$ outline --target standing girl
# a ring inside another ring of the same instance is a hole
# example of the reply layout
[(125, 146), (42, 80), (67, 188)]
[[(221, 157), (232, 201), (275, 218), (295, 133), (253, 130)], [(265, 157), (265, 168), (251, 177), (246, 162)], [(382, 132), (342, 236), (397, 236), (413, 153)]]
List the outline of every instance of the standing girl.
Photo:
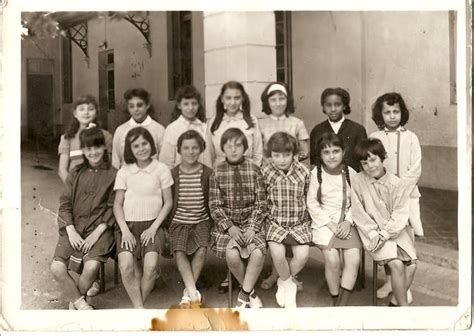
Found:
[[(116, 171), (110, 164), (107, 152), (103, 130), (97, 127), (82, 130), (79, 136), (79, 142), (84, 158), (83, 163), (72, 169), (65, 181), (65, 190), (60, 199), (59, 216), (59, 238), (50, 270), (61, 287), (66, 298), (70, 302), (69, 309), (86, 310), (94, 309), (86, 300), (86, 293), (96, 278), (101, 262), (106, 262), (114, 247), (113, 229), (115, 222), (112, 209), (113, 187)], [(77, 286), (68, 271), (68, 266), (73, 271), (80, 274)]]
[[(179, 164), (182, 160), (181, 156), (177, 147), (177, 141), (181, 134), (182, 134), (188, 130), (195, 130), (203, 137), (205, 137), (206, 124), (204, 123), (205, 119), (205, 112), (203, 106), (202, 106), (201, 95), (194, 86), (184, 86), (177, 91), (175, 99), (176, 102), (172, 116), (172, 122), (167, 127), (164, 134), (163, 143), (159, 156), (159, 160), (167, 165), (169, 169), (172, 169)], [(202, 163), (203, 159), (201, 154), (200, 160)]]
[(416, 252), (414, 246), (413, 230), (409, 225), (409, 198), (410, 190), (406, 187), (405, 183), (393, 174), (385, 170), (383, 163), (386, 157), (386, 152), (381, 140), (370, 138), (360, 142), (355, 149), (355, 155), (360, 161), (363, 170), (352, 179), (352, 216), (357, 225), (364, 247), (375, 261), (390, 268), (393, 293), (390, 305), (408, 306), (407, 292), (414, 278), (416, 267)]
[[(65, 134), (61, 136), (60, 144), (58, 148), (59, 158), (58, 174), (64, 183), (68, 174), (74, 167), (84, 162), (83, 153), (80, 144), (79, 136), (80, 132), (92, 123), (96, 123), (96, 119), (98, 111), (98, 105), (96, 99), (91, 95), (86, 95), (78, 97), (73, 105), (73, 115), (74, 117)], [(102, 130), (105, 140), (105, 145), (109, 156), (112, 152), (112, 136), (106, 130)]]
[(250, 112), (250, 100), (242, 84), (236, 81), (231, 81), (226, 83), (222, 86), (220, 94), (216, 102), (216, 115), (208, 121), (206, 133), (206, 142), (207, 146), (204, 156), (205, 162), (209, 167), (213, 167), (217, 164), (225, 161), (225, 155), (220, 145), (221, 136), (228, 128), (238, 128), (242, 130), (247, 138), (248, 148), (244, 154), (246, 158), (250, 159), (257, 166), (261, 166), (263, 154), (262, 139), (257, 120)]
[(356, 144), (363, 139), (367, 138), (366, 130), (363, 126), (355, 122), (345, 118), (344, 115), (350, 114), (351, 110), (350, 105), (350, 96), (348, 92), (341, 88), (327, 88), (322, 93), (320, 102), (323, 109), (323, 113), (327, 115), (328, 119), (314, 127), (310, 135), (310, 145), (311, 149), (310, 162), (312, 166), (316, 164), (318, 152), (314, 150), (317, 146), (318, 141), (322, 134), (329, 132), (337, 134), (344, 143), (345, 149), (345, 160), (355, 171), (359, 171), (360, 165), (358, 161), (354, 159), (353, 150)]
[[(171, 247), (176, 257), (177, 266), (185, 285), (185, 289), (180, 303), (180, 307), (188, 307), (193, 302), (200, 304), (202, 298), (200, 293), (196, 288), (196, 283), (203, 267), (210, 236), (209, 187), (209, 180), (212, 170), (206, 166), (198, 162), (198, 158), (205, 148), (205, 142), (201, 135), (195, 130), (188, 130), (179, 136), (177, 140), (177, 149), (182, 159), (181, 163), (170, 171), (174, 180), (173, 193), (173, 208), (170, 214), (171, 222), (169, 230), (170, 234)], [(191, 261), (187, 257), (192, 257)]]
[(128, 132), (133, 128), (141, 126), (148, 130), (151, 135), (156, 147), (155, 153), (158, 153), (163, 142), (164, 131), (165, 131), (164, 127), (150, 117), (149, 112), (153, 111), (150, 100), (150, 94), (145, 90), (141, 88), (136, 88), (125, 91), (124, 97), (127, 102), (127, 110), (131, 117), (128, 121), (119, 126), (115, 131), (113, 139), (112, 165), (118, 169), (124, 164), (124, 157), (125, 139)]
[[(420, 215), (420, 210), (419, 199), (421, 195), (418, 189), (417, 183), (421, 173), (421, 147), (418, 139), (416, 135), (405, 127), (409, 117), (409, 112), (401, 95), (397, 93), (391, 92), (378, 97), (372, 108), (372, 118), (379, 130), (369, 136), (381, 140), (387, 152), (387, 157), (384, 162), (384, 167), (391, 173), (399, 177), (406, 185), (410, 191), (410, 213), (409, 220), (410, 224), (414, 230), (415, 235), (420, 236), (424, 236)], [(386, 298), (392, 291), (390, 269), (385, 266), (386, 278), (385, 284), (377, 291), (377, 298)], [(413, 300), (410, 289), (407, 294), (409, 303)]]
[[(361, 255), (361, 242), (351, 215), (351, 199), (350, 195), (351, 179), (356, 175), (355, 171), (344, 163), (344, 143), (335, 133), (324, 133), (320, 138), (315, 149), (316, 153), (312, 153), (316, 159), (316, 166), (311, 173), (311, 180), (307, 200), (308, 210), (313, 220), (312, 225), (313, 242), (321, 249), (325, 260), (325, 275), (331, 297), (335, 306), (346, 306), (357, 278)], [(342, 249), (344, 263), (340, 258), (339, 249)], [(341, 276), (341, 264), (344, 264)]]
[(262, 111), (269, 116), (260, 120), (259, 123), (263, 141), (264, 153), (267, 153), (266, 149), (270, 138), (275, 132), (285, 132), (296, 138), (299, 143), (299, 151), (297, 154), (300, 161), (306, 159), (308, 155), (309, 143), (309, 135), (305, 126), (302, 120), (290, 115), (295, 112), (294, 101), (293, 97), (287, 85), (282, 82), (271, 82), (264, 90), (261, 95), (262, 107)]
[(157, 153), (153, 138), (148, 130), (142, 127), (136, 127), (128, 132), (125, 141), (124, 159), (126, 164), (118, 172), (114, 188), (116, 192), (114, 204), (114, 212), (119, 228), (116, 232), (116, 240), (119, 266), (121, 271), (124, 286), (135, 308), (142, 308), (145, 300), (153, 288), (157, 274), (158, 258), (161, 248), (162, 238), (158, 237), (162, 230), (158, 230), (172, 208), (172, 197), (171, 188), (173, 181), (169, 169), (162, 163), (152, 157)]
[(264, 180), (259, 167), (244, 157), (244, 153), (248, 148), (247, 139), (243, 131), (237, 128), (230, 128), (223, 133), (221, 140), (221, 149), (225, 154), (225, 161), (217, 165), (210, 179), (210, 195), (209, 205), (212, 218), (216, 224), (212, 231), (213, 242), (212, 249), (219, 258), (226, 258), (229, 269), (236, 278), (241, 286), (241, 290), (238, 296), (237, 308), (262, 308), (262, 302), (255, 292), (254, 286), (262, 269), (266, 252), (265, 233), (263, 225), (266, 214), (266, 200)]

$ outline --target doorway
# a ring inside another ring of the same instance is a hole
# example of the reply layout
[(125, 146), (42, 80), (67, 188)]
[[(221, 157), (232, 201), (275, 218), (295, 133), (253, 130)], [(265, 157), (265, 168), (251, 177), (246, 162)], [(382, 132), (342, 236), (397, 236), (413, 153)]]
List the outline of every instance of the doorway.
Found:
[(43, 59), (28, 59), (27, 86), (27, 138), (38, 147), (49, 149), (51, 148), (55, 140), (54, 126), (53, 89), (53, 60)]

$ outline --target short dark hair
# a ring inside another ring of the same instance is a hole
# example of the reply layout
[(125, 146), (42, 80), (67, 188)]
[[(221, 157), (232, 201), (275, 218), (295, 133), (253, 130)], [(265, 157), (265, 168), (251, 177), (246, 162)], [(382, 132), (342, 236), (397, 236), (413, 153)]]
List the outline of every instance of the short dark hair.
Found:
[(101, 128), (94, 126), (94, 127), (83, 129), (85, 130), (80, 131), (79, 136), (80, 144), (80, 148), (89, 147), (94, 147), (105, 146), (105, 137)]
[(283, 132), (277, 132), (272, 135), (268, 141), (267, 146), (267, 156), (270, 157), (272, 152), (283, 153), (291, 152), (294, 155), (298, 154), (299, 149), (299, 145), (297, 139), (291, 135), (287, 133)]
[[(139, 98), (145, 102), (149, 107), (147, 111), (148, 115), (154, 114), (154, 108), (152, 104), (151, 103), (151, 96), (149, 92), (142, 88), (133, 88), (125, 91), (124, 95), (124, 99), (127, 101), (133, 98)], [(127, 114), (129, 113), (128, 111), (128, 107), (124, 107)]]
[(155, 155), (157, 152), (155, 144), (152, 136), (146, 128), (140, 126), (132, 129), (127, 133), (125, 140), (124, 157), (124, 161), (128, 164), (136, 163), (136, 158), (135, 158), (131, 149), (131, 144), (141, 136), (150, 143), (151, 149), (151, 156)]
[(241, 140), (244, 147), (245, 152), (248, 148), (248, 142), (246, 137), (242, 130), (241, 130), (237, 128), (229, 128), (222, 134), (220, 143), (220, 147), (223, 152), (223, 148), (225, 144), (229, 141), (233, 139), (237, 140)]
[(150, 102), (150, 96), (149, 92), (142, 88), (132, 88), (134, 89), (129, 89), (125, 91), (124, 95), (124, 99), (128, 101), (129, 100), (135, 97), (137, 97), (141, 99), (146, 103), (149, 104)]
[[(98, 147), (105, 146), (105, 137), (103, 131), (100, 127), (95, 126), (93, 127), (87, 128), (79, 132), (80, 148), (91, 147)], [(102, 161), (106, 164), (108, 169), (110, 167), (110, 163), (107, 149), (105, 149), (103, 154)], [(89, 167), (89, 163), (87, 159), (83, 153), (83, 158), (84, 160), (82, 165), (88, 167)]]
[(175, 104), (174, 109), (171, 116), (171, 121), (177, 120), (182, 113), (178, 106), (182, 99), (191, 99), (193, 98), (197, 100), (199, 106), (197, 111), (196, 118), (204, 122), (206, 118), (204, 108), (203, 106), (200, 92), (192, 85), (185, 85), (187, 86), (180, 87), (177, 91), (175, 97)]
[(382, 114), (383, 104), (384, 102), (388, 105), (392, 106), (398, 103), (400, 108), (401, 114), (401, 120), (400, 125), (403, 126), (408, 122), (409, 118), (409, 112), (404, 101), (402, 97), (399, 93), (393, 92), (389, 92), (391, 93), (386, 93), (377, 98), (375, 102), (372, 107), (372, 119), (375, 123), (379, 129), (384, 129), (385, 125)]
[(386, 151), (381, 140), (374, 138), (370, 138), (366, 139), (363, 139), (355, 146), (353, 154), (357, 161), (361, 161), (366, 160), (369, 156), (369, 152), (379, 157), (383, 162), (386, 157)]
[(197, 131), (193, 130), (188, 130), (180, 135), (177, 141), (177, 151), (180, 155), (181, 153), (181, 147), (184, 140), (195, 139), (199, 146), (202, 154), (206, 147), (205, 141), (203, 138)]
[[(351, 110), (350, 105), (350, 95), (348, 91), (342, 88), (338, 87), (336, 88), (327, 88), (322, 92), (321, 97), (321, 101), (320, 99), (321, 106), (324, 106), (325, 99), (329, 96), (334, 95), (336, 95), (340, 97), (344, 106), (343, 113), (346, 114), (350, 114)], [(324, 114), (324, 110), (323, 108), (323, 112)]]
[[(285, 94), (287, 98), (287, 105), (285, 113), (287, 115), (295, 112), (294, 101), (294, 99), (289, 87), (286, 83), (277, 81), (278, 82), (272, 82), (267, 85), (263, 91), (261, 95), (262, 108), (262, 112), (267, 113), (265, 114), (270, 115), (272, 112), (268, 102), (268, 99), (272, 96), (278, 92)], [(280, 90), (272, 91), (269, 95), (268, 93), (268, 89), (275, 84), (279, 84), (283, 86), (286, 90), (286, 94)]]
[(331, 132), (324, 132), (318, 140), (317, 143), (315, 150), (316, 151), (314, 157), (316, 157), (316, 162), (321, 163), (322, 165), (321, 152), (322, 150), (327, 147), (331, 146), (340, 147), (344, 152), (345, 148), (345, 144), (343, 140), (336, 134)]

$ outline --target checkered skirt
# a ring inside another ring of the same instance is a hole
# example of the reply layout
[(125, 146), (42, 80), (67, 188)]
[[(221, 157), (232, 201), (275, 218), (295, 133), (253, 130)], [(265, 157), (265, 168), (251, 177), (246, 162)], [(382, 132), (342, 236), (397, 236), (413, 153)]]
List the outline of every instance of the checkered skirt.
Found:
[(183, 251), (188, 255), (192, 255), (201, 247), (208, 247), (210, 238), (210, 222), (207, 220), (200, 222), (196, 224), (180, 224), (172, 222), (169, 229), (171, 248), (173, 252), (179, 251)]

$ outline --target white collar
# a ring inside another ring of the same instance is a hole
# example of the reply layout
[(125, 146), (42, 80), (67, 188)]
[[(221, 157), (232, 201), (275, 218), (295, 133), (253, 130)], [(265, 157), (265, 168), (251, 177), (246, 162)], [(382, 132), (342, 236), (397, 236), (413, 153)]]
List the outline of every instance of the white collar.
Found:
[(278, 117), (273, 115), (274, 114), (270, 114), (269, 117), (274, 120), (277, 121), (282, 121), (287, 119), (288, 117), (284, 114)]
[(343, 121), (345, 120), (344, 115), (343, 115), (341, 119), (339, 121), (335, 122), (333, 122), (329, 119), (328, 118), (329, 123), (333, 126), (340, 125), (342, 125)]
[(144, 127), (150, 125), (152, 121), (152, 119), (148, 114), (147, 116), (143, 122), (141, 123), (137, 123), (133, 118), (133, 117), (129, 119), (129, 125), (133, 127), (142, 126)]
[(406, 131), (406, 127), (405, 129), (401, 124), (397, 129), (393, 130), (393, 131), (388, 129), (387, 127), (384, 127), (384, 131), (387, 133), (392, 132), (402, 132)]
[(200, 126), (202, 123), (202, 121), (197, 118), (196, 118), (192, 121), (190, 121), (185, 118), (181, 115), (180, 115), (177, 120), (182, 123), (186, 124), (187, 125), (196, 125)]
[(140, 168), (136, 163), (131, 164), (130, 167), (130, 172), (135, 174), (139, 172), (139, 171), (143, 171), (149, 173), (151, 173), (155, 168), (155, 167), (158, 163), (158, 161), (154, 159), (152, 159), (152, 161), (149, 165), (144, 168)]

